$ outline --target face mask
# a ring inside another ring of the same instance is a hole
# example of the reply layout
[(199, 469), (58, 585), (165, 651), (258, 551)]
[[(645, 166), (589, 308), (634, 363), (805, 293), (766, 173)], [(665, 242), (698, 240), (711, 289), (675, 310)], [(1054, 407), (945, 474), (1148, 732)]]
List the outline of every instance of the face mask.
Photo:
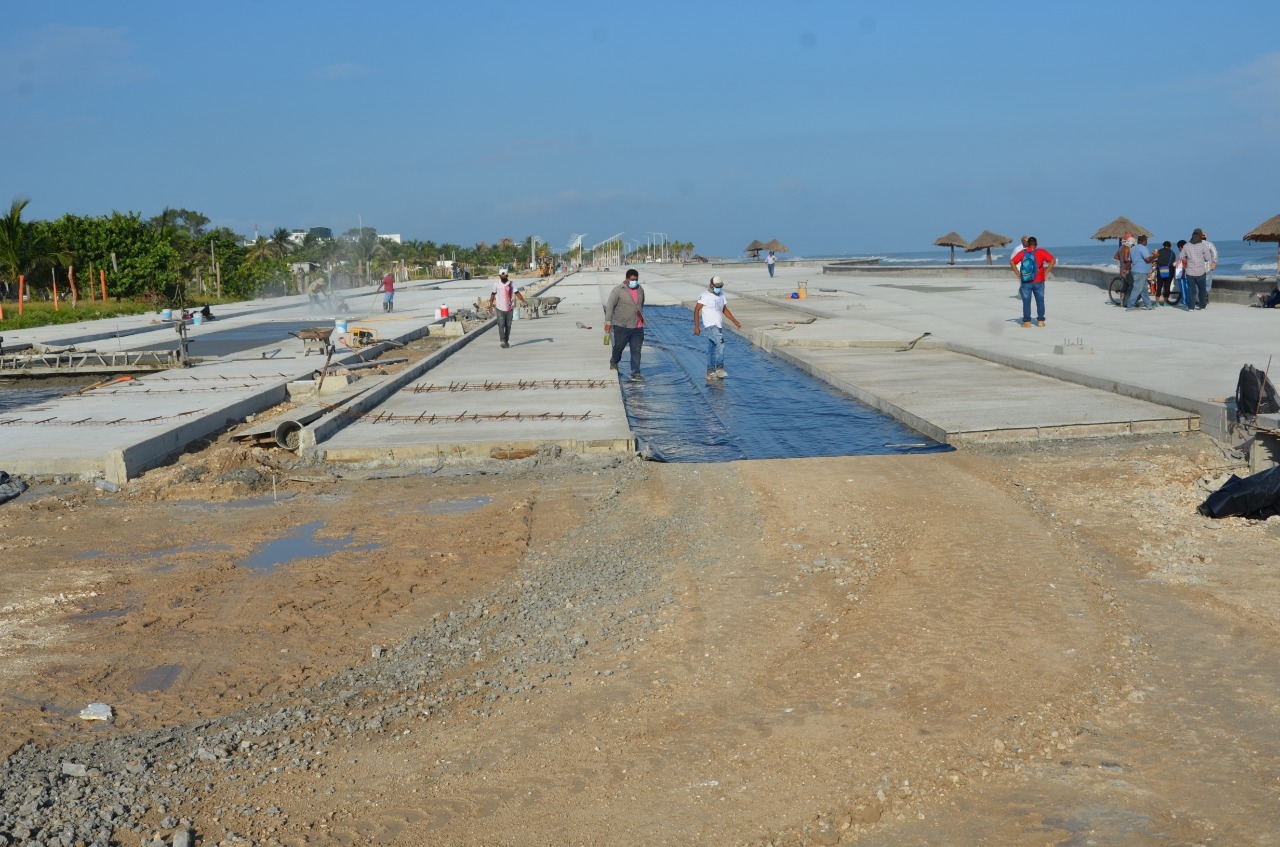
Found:
[(638, 288), (639, 285), (638, 280), (628, 280), (627, 283), (629, 288), (634, 289)]
[(722, 293), (723, 289), (724, 288), (718, 287), (712, 289), (714, 294), (719, 295)]

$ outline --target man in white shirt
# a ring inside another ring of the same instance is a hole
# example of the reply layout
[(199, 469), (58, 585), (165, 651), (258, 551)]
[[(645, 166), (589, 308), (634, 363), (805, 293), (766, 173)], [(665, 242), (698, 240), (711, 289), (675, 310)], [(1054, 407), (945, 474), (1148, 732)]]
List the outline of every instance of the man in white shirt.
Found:
[(515, 300), (527, 305), (527, 301), (519, 290), (508, 278), (508, 273), (505, 269), (500, 271), (500, 280), (493, 284), (489, 304), (490, 309), (496, 316), (501, 348), (508, 348)]
[(709, 290), (703, 293), (694, 307), (694, 334), (699, 337), (704, 329), (708, 339), (706, 382), (710, 383), (717, 379), (722, 379), (728, 376), (724, 368), (724, 340), (722, 330), (724, 318), (728, 318), (740, 330), (741, 325), (728, 308), (723, 291), (723, 279), (719, 276), (713, 276), (710, 281)]

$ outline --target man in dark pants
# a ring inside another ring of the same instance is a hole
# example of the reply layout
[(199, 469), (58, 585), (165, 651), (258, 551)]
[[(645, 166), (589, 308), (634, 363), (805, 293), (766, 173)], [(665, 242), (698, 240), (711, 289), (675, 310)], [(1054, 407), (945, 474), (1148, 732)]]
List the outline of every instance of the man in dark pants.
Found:
[(508, 348), (512, 321), (516, 300), (527, 306), (527, 302), (520, 290), (509, 280), (507, 271), (503, 268), (500, 272), (500, 279), (492, 285), (489, 309), (496, 317), (500, 344), (500, 348)]
[(645, 380), (640, 369), (644, 330), (643, 310), (644, 304), (644, 291), (639, 283), (637, 270), (629, 269), (626, 273), (624, 282), (613, 289), (610, 293), (605, 306), (605, 331), (612, 333), (612, 350), (609, 367), (616, 371), (624, 349), (630, 346), (630, 379), (637, 382)]

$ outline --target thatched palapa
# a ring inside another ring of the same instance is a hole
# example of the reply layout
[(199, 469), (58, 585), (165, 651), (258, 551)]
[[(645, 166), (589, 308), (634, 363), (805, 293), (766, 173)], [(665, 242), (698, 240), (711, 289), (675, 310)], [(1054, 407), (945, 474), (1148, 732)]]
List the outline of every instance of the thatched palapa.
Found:
[(986, 263), (989, 265), (993, 264), (991, 249), (1003, 247), (1011, 242), (1012, 238), (985, 230), (966, 247), (966, 252), (975, 252), (986, 249)]
[(788, 248), (776, 239), (773, 239), (763, 245), (763, 248), (778, 253), (783, 253), (788, 252)]
[(1091, 238), (1102, 241), (1113, 239), (1120, 239), (1127, 234), (1131, 234), (1136, 237), (1144, 235), (1150, 238), (1154, 237), (1153, 233), (1122, 215), (1097, 231)]
[(1255, 242), (1272, 242), (1277, 243), (1277, 275), (1280, 276), (1280, 215), (1276, 215), (1251, 230), (1243, 236), (1243, 240)]
[(951, 248), (951, 252), (949, 264), (954, 265), (954, 261), (955, 247), (967, 248), (969, 245), (965, 239), (957, 233), (953, 231), (945, 235), (941, 236), (933, 242), (935, 246), (947, 246)]

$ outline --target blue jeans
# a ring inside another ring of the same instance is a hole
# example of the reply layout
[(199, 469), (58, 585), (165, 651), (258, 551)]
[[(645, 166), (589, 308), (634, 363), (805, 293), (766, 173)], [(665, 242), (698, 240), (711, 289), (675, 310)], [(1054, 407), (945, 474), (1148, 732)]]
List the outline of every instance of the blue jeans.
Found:
[(1149, 295), (1146, 275), (1139, 276), (1131, 272), (1125, 275), (1126, 284), (1131, 288), (1126, 307), (1130, 309), (1135, 308), (1137, 301), (1141, 298), (1145, 308), (1152, 308), (1152, 303)]
[(1020, 283), (1019, 292), (1023, 306), (1023, 323), (1029, 323), (1031, 319), (1031, 301), (1034, 296), (1037, 309), (1038, 321), (1044, 322), (1045, 318), (1044, 291), (1044, 283)]
[(702, 328), (702, 334), (706, 336), (708, 344), (707, 351), (707, 372), (709, 373), (723, 367), (724, 361), (724, 349), (725, 345), (722, 328), (718, 326), (707, 326)]
[(772, 263), (768, 263), (767, 268), (768, 266), (768, 272), (770, 277), (773, 278), (775, 273), (775, 265)]
[(1206, 275), (1194, 276), (1187, 275), (1186, 279), (1190, 297), (1187, 303), (1188, 309), (1193, 309), (1197, 308), (1202, 309), (1206, 308), (1208, 304), (1208, 289), (1206, 283)]
[(610, 364), (615, 366), (619, 363), (624, 349), (630, 346), (630, 375), (635, 376), (640, 374), (641, 350), (644, 338), (644, 328), (623, 328), (615, 324), (611, 327), (613, 343)]

